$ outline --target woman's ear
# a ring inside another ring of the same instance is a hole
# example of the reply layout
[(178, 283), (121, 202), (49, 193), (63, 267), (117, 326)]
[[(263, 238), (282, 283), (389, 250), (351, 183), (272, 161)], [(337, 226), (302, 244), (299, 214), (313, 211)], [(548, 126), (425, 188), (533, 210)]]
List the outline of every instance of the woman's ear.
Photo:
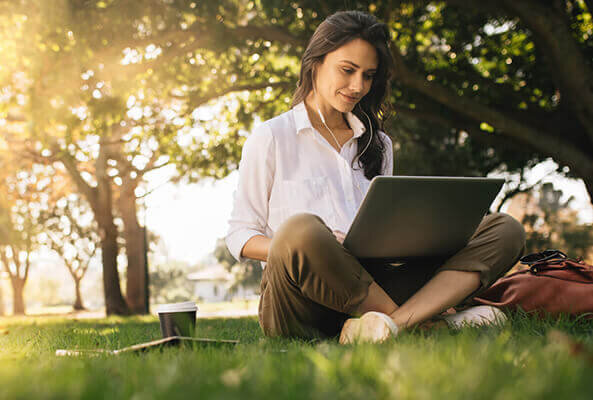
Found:
[(314, 62), (311, 69), (312, 73), (312, 78), (313, 82), (316, 80), (317, 74), (320, 67), (320, 60), (319, 62), (318, 60)]

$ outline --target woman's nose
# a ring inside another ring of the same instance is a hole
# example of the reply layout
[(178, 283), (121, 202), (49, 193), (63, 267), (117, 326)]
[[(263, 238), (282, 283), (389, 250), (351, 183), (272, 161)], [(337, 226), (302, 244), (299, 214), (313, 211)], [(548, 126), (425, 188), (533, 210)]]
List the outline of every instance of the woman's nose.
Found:
[(354, 92), (358, 93), (362, 91), (364, 86), (364, 82), (362, 74), (354, 74), (350, 81), (349, 89), (353, 92)]

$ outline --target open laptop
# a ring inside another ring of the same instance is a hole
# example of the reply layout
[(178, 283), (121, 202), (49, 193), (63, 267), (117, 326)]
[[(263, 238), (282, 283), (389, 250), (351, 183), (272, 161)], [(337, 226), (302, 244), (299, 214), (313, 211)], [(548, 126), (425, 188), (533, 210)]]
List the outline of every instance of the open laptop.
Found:
[(451, 256), (466, 245), (504, 184), (504, 178), (457, 177), (407, 176), (377, 176), (372, 179), (368, 190), (346, 235), (343, 245), (356, 257), (362, 259), (377, 259), (387, 262), (404, 262), (427, 257), (444, 257)]

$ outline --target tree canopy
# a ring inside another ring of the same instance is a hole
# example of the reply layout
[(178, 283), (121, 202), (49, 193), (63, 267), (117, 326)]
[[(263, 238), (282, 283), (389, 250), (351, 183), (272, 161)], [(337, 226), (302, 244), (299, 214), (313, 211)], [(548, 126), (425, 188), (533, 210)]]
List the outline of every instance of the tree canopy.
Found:
[[(137, 239), (141, 232), (136, 213), (137, 198), (145, 193), (145, 174), (170, 164), (177, 168), (176, 178), (193, 182), (205, 177), (222, 178), (237, 168), (243, 143), (256, 119), (264, 120), (287, 110), (297, 82), (300, 57), (313, 31), (325, 17), (345, 7), (343, 1), (224, 0), (212, 3), (189, 0), (19, 0), (0, 3), (0, 131), (4, 140), (2, 147), (17, 150), (38, 163), (51, 164), (67, 172), (74, 186), (89, 204), (100, 231), (108, 311), (119, 313), (144, 311), (145, 249)], [(397, 63), (389, 101), (393, 108), (385, 129), (395, 140), (395, 174), (483, 175), (493, 171), (518, 171), (550, 156), (568, 176), (582, 178), (591, 196), (593, 189), (593, 25), (590, 0), (485, 0), (477, 3), (460, 0), (431, 1), (411, 0), (407, 1), (348, 1), (348, 8), (370, 12), (389, 25), (393, 38), (392, 54)], [(117, 235), (124, 235), (128, 264), (127, 303), (122, 298), (117, 275)], [(120, 216), (125, 227), (119, 234), (113, 220)]]
[[(174, 163), (186, 177), (197, 179), (203, 176), (223, 177), (236, 168), (242, 143), (256, 115), (263, 120), (287, 109), (298, 75), (298, 62), (311, 33), (326, 16), (344, 7), (342, 2), (223, 1), (215, 3), (187, 1), (64, 1), (50, 4), (40, 1), (20, 0), (22, 16), (10, 7), (12, 46), (18, 55), (11, 63), (38, 80), (30, 107), (38, 117), (32, 125), (40, 136), (50, 120), (60, 126), (48, 128), (52, 137), (61, 129), (71, 141), (86, 135), (105, 136), (110, 125), (119, 124), (127, 162), (141, 155), (154, 167), (160, 165), (154, 158)], [(421, 148), (434, 148), (438, 141), (443, 154), (464, 148), (476, 161), (475, 175), (500, 164), (513, 171), (532, 160), (552, 157), (588, 185), (593, 164), (590, 159), (592, 138), (591, 118), (591, 17), (586, 1), (489, 1), (477, 3), (453, 0), (440, 2), (400, 1), (350, 2), (349, 7), (372, 13), (390, 26), (395, 44), (392, 49), (397, 65), (390, 100), (395, 110), (388, 128), (394, 136), (403, 131), (402, 143), (411, 140)], [(215, 117), (204, 117), (195, 109), (223, 98), (227, 100)], [(5, 103), (5, 110), (18, 104), (16, 90)], [(14, 24), (21, 26), (21, 34), (14, 36)], [(4, 112), (17, 121), (18, 112)], [(445, 162), (434, 169), (447, 168)]]

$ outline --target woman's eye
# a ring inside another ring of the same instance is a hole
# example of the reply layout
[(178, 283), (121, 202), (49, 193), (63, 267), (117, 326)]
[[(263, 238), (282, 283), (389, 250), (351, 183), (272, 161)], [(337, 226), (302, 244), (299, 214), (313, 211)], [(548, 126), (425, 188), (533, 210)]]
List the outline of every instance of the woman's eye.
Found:
[[(353, 69), (343, 68), (342, 67), (342, 71), (348, 74), (350, 74), (354, 72), (354, 70)], [(370, 74), (372, 75), (364, 75), (364, 78), (367, 80), (372, 80), (374, 78), (374, 74)]]

